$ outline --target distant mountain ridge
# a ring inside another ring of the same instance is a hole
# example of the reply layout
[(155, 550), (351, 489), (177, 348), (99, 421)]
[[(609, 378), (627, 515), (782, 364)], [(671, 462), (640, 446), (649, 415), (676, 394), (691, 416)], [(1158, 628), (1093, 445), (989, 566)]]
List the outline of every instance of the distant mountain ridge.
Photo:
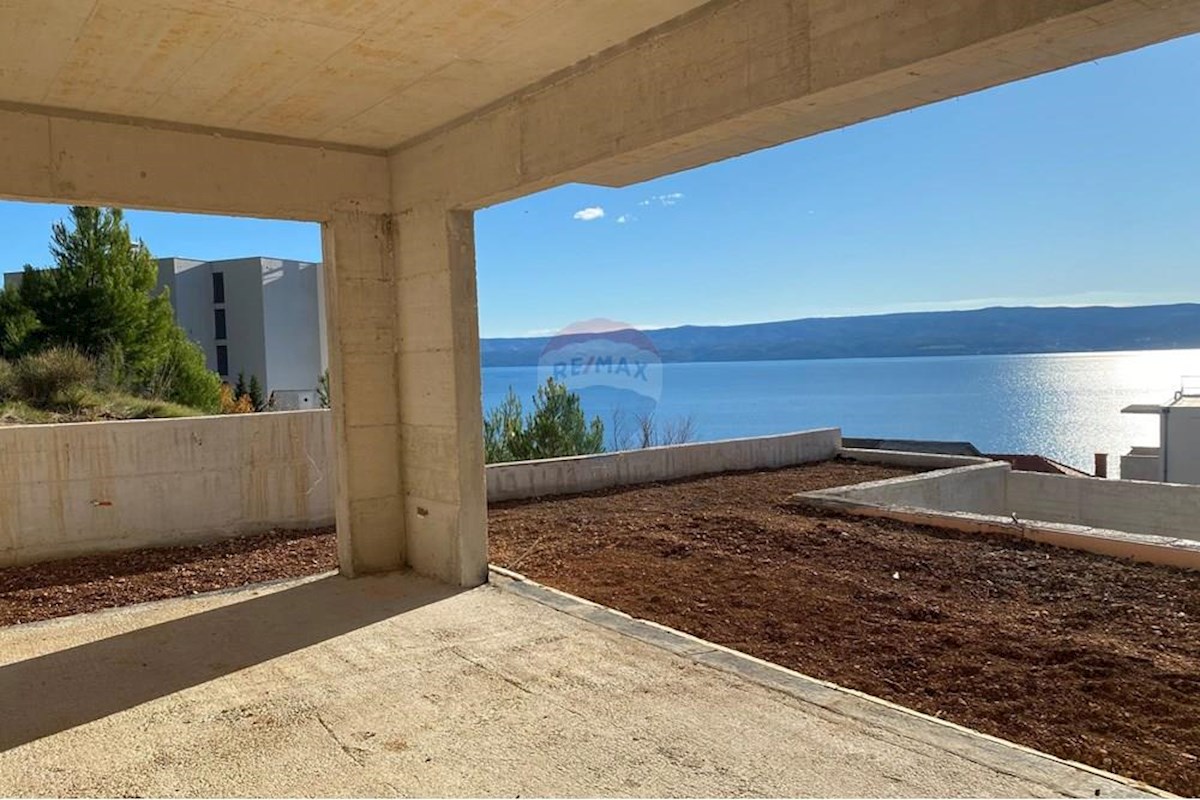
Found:
[[(738, 361), (1076, 352), (1186, 348), (1200, 348), (1200, 303), (1125, 307), (993, 307), (966, 311), (914, 312), (879, 315), (805, 319), (727, 326), (687, 326), (645, 331), (664, 362)], [(550, 337), (482, 339), (481, 350), (483, 366), (535, 366)]]

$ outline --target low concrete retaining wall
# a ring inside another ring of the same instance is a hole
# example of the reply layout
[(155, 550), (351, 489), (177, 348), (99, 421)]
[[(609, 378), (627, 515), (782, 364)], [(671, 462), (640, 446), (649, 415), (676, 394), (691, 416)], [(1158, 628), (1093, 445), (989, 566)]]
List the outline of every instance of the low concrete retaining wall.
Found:
[(1050, 522), (1032, 521), (1013, 522), (1010, 518), (961, 512), (946, 512), (898, 506), (881, 506), (828, 496), (822, 497), (799, 495), (794, 499), (806, 505), (858, 516), (875, 517), (971, 533), (990, 534), (1023, 539), (1081, 551), (1161, 565), (1200, 571), (1200, 541), (1140, 534)]
[(188, 543), (273, 527), (313, 527), (333, 523), (330, 415), (320, 411), (293, 412), (181, 419), (0, 427), (0, 566), (121, 549)]
[[(934, 471), (916, 475), (825, 490), (824, 495), (843, 497), (866, 503), (987, 514), (1004, 514), (1007, 476), (1009, 472), (1009, 465), (1003, 462), (984, 461), (982, 463)], [(916, 466), (901, 460), (894, 462), (875, 462), (909, 466)]]
[(850, 448), (844, 447), (838, 452), (841, 457), (851, 459), (859, 462), (918, 469), (937, 470), (981, 464), (995, 464), (994, 460), (980, 457), (944, 454), (923, 453), (861, 448)]
[(780, 435), (695, 443), (585, 456), (489, 465), (487, 469), (487, 493), (489, 502), (569, 494), (635, 484), (671, 480), (727, 471), (782, 467), (836, 457), (840, 450), (841, 433), (836, 427)]
[[(959, 512), (1056, 523), (1200, 541), (1200, 486), (1055, 475), (1014, 470), (1007, 463), (983, 460), (972, 465), (932, 471), (921, 474), (827, 490), (816, 494), (880, 506), (891, 505), (942, 512)], [(866, 458), (875, 463), (909, 466), (929, 466), (918, 462), (932, 457), (926, 455), (868, 451)], [(860, 458), (858, 451), (842, 450), (843, 457)]]
[[(323, 410), (180, 419), (0, 427), (0, 567), (114, 550), (187, 544), (276, 527), (318, 527), (334, 523), (331, 416)], [(734, 470), (779, 467), (831, 458), (840, 450), (840, 430), (832, 428), (776, 436), (698, 443), (554, 460), (490, 465), (486, 472), (489, 502), (570, 493)]]
[[(318, 527), (334, 522), (331, 417), (323, 410), (165, 420), (0, 427), (0, 566), (114, 550), (183, 544), (276, 527)], [(922, 521), (943, 526), (1007, 532), (1056, 543), (1103, 540), (1104, 553), (1129, 553), (1129, 534), (1142, 534), (1134, 549), (1143, 554), (1169, 546), (1195, 562), (1200, 549), (1200, 487), (1014, 472), (1007, 463), (968, 457), (842, 448), (840, 430), (829, 428), (772, 436), (697, 443), (597, 455), (491, 465), (486, 470), (488, 502), (561, 495), (738, 470), (778, 468), (840, 456), (866, 462), (933, 470), (927, 473), (800, 495), (810, 503), (849, 512)]]
[(1200, 486), (1151, 482), (1072, 477), (1014, 471), (1007, 476), (1007, 510), (1022, 519), (1033, 519), (1162, 536), (1176, 537), (1200, 541)]
[[(1007, 462), (986, 462), (893, 479), (799, 494), (792, 499), (796, 503), (863, 516), (881, 517), (977, 533), (998, 533), (1080, 550), (1173, 566), (1200, 570), (1200, 486), (1121, 481), (1013, 471)], [(891, 454), (877, 450), (868, 457), (874, 463), (917, 466), (909, 457), (928, 458), (921, 454)], [(855, 452), (844, 450), (843, 457), (856, 457)]]

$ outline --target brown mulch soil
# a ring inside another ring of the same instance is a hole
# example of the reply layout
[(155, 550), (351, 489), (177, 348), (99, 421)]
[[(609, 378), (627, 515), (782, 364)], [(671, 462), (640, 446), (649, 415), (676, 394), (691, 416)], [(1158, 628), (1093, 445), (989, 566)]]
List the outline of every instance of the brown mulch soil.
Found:
[(318, 573), (337, 568), (336, 545), (332, 528), (319, 531), (278, 530), (195, 546), (120, 552), (0, 569), (0, 626), (41, 620), (90, 611), (217, 590), (278, 579)]
[(789, 507), (783, 501), (794, 492), (877, 479), (897, 471), (834, 462), (771, 472), (747, 473), (536, 502), (503, 504), (490, 510), (491, 561), (555, 587), (798, 670), (1004, 738), (1192, 796), (1200, 793), (1200, 576), (1185, 571), (1132, 563), (1031, 543), (880, 520), (826, 515)]
[[(786, 506), (785, 499), (796, 492), (890, 477), (907, 472), (840, 461), (775, 471), (744, 473), (531, 502), (502, 504), (490, 510), (491, 560), (553, 586), (837, 683), (1059, 755), (1131, 776), (1182, 794), (1200, 795), (1200, 577), (1193, 573), (1131, 563), (1014, 540), (969, 535), (889, 521), (825, 515)], [(0, 570), (0, 626), (336, 569), (335, 536), (325, 531), (276, 531), (192, 547), (117, 553)]]

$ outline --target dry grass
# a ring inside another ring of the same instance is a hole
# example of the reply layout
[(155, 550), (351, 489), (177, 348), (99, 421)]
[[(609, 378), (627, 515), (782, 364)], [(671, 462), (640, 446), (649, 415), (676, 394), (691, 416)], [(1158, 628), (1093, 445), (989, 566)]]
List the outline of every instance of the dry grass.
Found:
[(46, 424), (70, 422), (167, 418), (178, 418), (202, 415), (204, 412), (185, 406), (161, 400), (142, 398), (123, 393), (86, 391), (50, 409), (36, 408), (18, 400), (0, 404), (0, 424)]

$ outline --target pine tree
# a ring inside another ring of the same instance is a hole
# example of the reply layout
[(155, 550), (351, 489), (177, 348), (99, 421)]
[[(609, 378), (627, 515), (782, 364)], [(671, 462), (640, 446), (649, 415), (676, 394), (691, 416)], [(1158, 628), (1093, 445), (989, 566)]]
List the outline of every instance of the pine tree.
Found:
[(589, 422), (583, 412), (579, 395), (568, 390), (567, 386), (550, 378), (547, 382), (539, 387), (534, 398), (534, 408), (526, 427), (533, 444), (532, 458), (553, 458), (574, 455), (598, 453), (603, 451), (604, 431), (603, 424), (597, 416)]
[(47, 345), (71, 346), (92, 358), (118, 346), (134, 370), (147, 371), (168, 353), (174, 318), (167, 294), (152, 294), (157, 281), (157, 265), (142, 241), (134, 241), (120, 209), (73, 206), (70, 210), (71, 227), (61, 220), (53, 224), (51, 249), (56, 269), (35, 270), (27, 265), (20, 291), (21, 298), (42, 325), (36, 336)]
[(37, 317), (22, 300), (18, 289), (2, 289), (0, 293), (0, 358), (15, 359), (25, 354), (35, 344), (34, 340), (40, 326)]
[(256, 375), (252, 375), (249, 382), (248, 393), (252, 407), (257, 413), (266, 410), (266, 400), (260, 383)]
[(0, 319), (6, 338), (15, 339), (11, 332), (18, 329), (24, 338), (18, 346), (26, 352), (54, 347), (72, 348), (90, 358), (117, 361), (128, 376), (129, 390), (210, 411), (219, 409), (219, 378), (206, 367), (203, 353), (176, 324), (167, 292), (154, 293), (159, 268), (143, 242), (134, 240), (120, 209), (72, 206), (68, 222), (60, 221), (53, 224), (51, 250), (56, 267), (38, 271), (27, 265), (19, 291), (20, 309), (11, 309)]
[(505, 461), (551, 458), (603, 452), (604, 448), (604, 425), (598, 417), (588, 421), (583, 411), (579, 395), (569, 390), (566, 385), (550, 378), (536, 390), (533, 412), (525, 414), (519, 399), (511, 387), (504, 402), (492, 410), (484, 419), (485, 459), (490, 463)]

